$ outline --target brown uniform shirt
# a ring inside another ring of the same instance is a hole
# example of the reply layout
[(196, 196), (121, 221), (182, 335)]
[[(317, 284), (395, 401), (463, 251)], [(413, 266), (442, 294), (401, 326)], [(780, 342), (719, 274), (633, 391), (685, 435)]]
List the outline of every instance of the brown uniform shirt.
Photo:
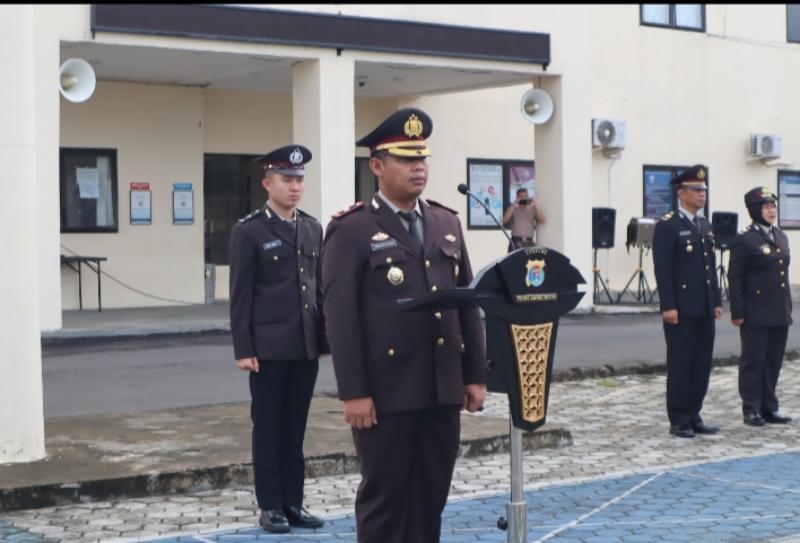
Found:
[(340, 400), (372, 397), (379, 415), (444, 405), (462, 405), (464, 398), (464, 384), (485, 383), (485, 347), (483, 327), (477, 309), (428, 310), (409, 312), (399, 311), (397, 299), (422, 297), (434, 289), (468, 285), (473, 277), (460, 223), (454, 212), (435, 202), (422, 200), (424, 250), (419, 252), (400, 218), (376, 195), (372, 200), (334, 218), (328, 226), (323, 251), (323, 280), (326, 320)]

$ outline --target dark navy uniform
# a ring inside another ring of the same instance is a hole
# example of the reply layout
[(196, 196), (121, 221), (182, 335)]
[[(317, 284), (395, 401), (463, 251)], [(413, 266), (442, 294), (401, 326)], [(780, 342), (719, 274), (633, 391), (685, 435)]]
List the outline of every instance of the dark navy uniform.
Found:
[[(485, 383), (485, 350), (483, 329), (478, 310), (439, 309), (432, 311), (401, 312), (398, 307), (397, 299), (418, 298), (440, 288), (468, 285), (473, 277), (461, 227), (455, 212), (433, 201), (418, 200), (422, 220), (423, 244), (420, 248), (401, 219), (378, 194), (369, 201), (360, 203), (334, 217), (327, 227), (323, 257), (323, 272), (326, 318), (340, 400), (372, 397), (379, 423), (367, 429), (353, 429), (354, 442), (361, 462), (362, 480), (355, 500), (358, 542), (379, 543), (437, 542), (440, 536), (441, 517), (446, 501), (459, 445), (460, 409), (465, 399), (465, 384)], [(430, 119), (423, 113), (409, 108), (398, 112), (386, 122), (415, 127), (418, 120), (424, 128), (421, 135), (428, 136)], [(404, 147), (397, 149), (399, 153), (415, 153), (424, 148)]]
[[(673, 427), (702, 427), (701, 409), (708, 388), (715, 333), (715, 308), (721, 307), (721, 297), (715, 273), (716, 266), (711, 227), (706, 218), (698, 217), (696, 225), (678, 211), (666, 214), (657, 224), (653, 236), (653, 257), (661, 311), (678, 310), (678, 324), (663, 323), (667, 349), (667, 410), (670, 423)], [(695, 179), (701, 167), (694, 167), (672, 182), (678, 184)]]
[[(773, 237), (769, 236), (759, 223), (754, 222), (736, 237), (731, 247), (729, 271), (731, 314), (732, 320), (744, 319), (740, 332), (742, 347), (739, 371), (739, 391), (742, 399), (744, 415), (758, 414), (768, 421), (778, 412), (778, 402), (775, 392), (788, 337), (788, 328), (792, 321), (791, 315), (792, 307), (788, 268), (790, 260), (789, 242), (786, 234), (776, 226), (771, 227)], [(748, 208), (757, 207), (754, 217), (761, 217), (761, 203), (774, 202), (777, 198), (767, 189), (758, 188), (747, 193), (745, 200)]]
[[(250, 372), (251, 414), (253, 425), (253, 463), (257, 502), (262, 511), (302, 506), (304, 473), (303, 441), (309, 407), (318, 371), (318, 358), (325, 349), (321, 286), (322, 227), (317, 220), (300, 210), (296, 211), (294, 224), (281, 218), (267, 206), (241, 219), (232, 229), (230, 247), (230, 310), (233, 345), (236, 359), (258, 357), (260, 367), (258, 372)], [(291, 167), (277, 170), (288, 175), (303, 175), (299, 167), (310, 159), (310, 153), (303, 146), (290, 146), (277, 151), (278, 158), (295, 150), (303, 156)], [(262, 161), (268, 166), (284, 166), (270, 154)]]

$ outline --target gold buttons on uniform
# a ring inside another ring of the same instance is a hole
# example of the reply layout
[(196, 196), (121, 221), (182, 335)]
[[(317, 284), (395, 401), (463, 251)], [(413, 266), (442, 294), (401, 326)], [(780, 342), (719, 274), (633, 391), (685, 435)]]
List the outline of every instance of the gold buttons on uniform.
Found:
[(706, 282), (708, 284), (710, 284), (710, 280), (708, 278)]
[(436, 342), (437, 345), (441, 347), (442, 346), (445, 344), (445, 339), (441, 337), (439, 337)]
[(439, 289), (435, 285), (431, 287), (431, 291), (434, 292), (435, 292)]
[(301, 253), (301, 252), (299, 249), (297, 252), (298, 257), (300, 255)]
[(425, 263), (426, 268), (430, 268), (431, 267), (431, 263), (430, 260), (426, 260)]
[(781, 283), (781, 288), (785, 288), (786, 284), (785, 286), (785, 283)]
[(440, 311), (436, 311), (434, 314), (434, 317), (439, 320), (442, 318), (442, 313)]
[(385, 260), (385, 261), (387, 264), (391, 264), (393, 261), (394, 260), (390, 257), (387, 257)]
[(782, 259), (779, 260), (779, 264), (783, 265), (782, 264), (784, 263)]
[(309, 305), (307, 304), (305, 304), (304, 307), (305, 310), (308, 310), (309, 309)]
[(276, 255), (274, 255), (273, 258), (274, 261), (276, 261), (280, 258)]
[(302, 267), (301, 266), (299, 270), (301, 272), (299, 273), (303, 273), (304, 272), (304, 268)]
[(781, 276), (784, 276), (785, 274), (784, 270), (783, 272), (782, 270), (780, 273)]
[(781, 249), (779, 247), (778, 249), (777, 247), (776, 251), (779, 255), (781, 253)]
[(395, 354), (395, 350), (392, 348), (391, 347), (388, 351), (388, 356), (393, 357)]
[(301, 286), (302, 291), (306, 291), (306, 286), (304, 285)]
[(760, 295), (761, 291), (760, 293), (760, 289), (758, 289), (757, 288), (756, 293)]
[(682, 289), (684, 289), (684, 291), (687, 287), (687, 285), (686, 284), (682, 284)]

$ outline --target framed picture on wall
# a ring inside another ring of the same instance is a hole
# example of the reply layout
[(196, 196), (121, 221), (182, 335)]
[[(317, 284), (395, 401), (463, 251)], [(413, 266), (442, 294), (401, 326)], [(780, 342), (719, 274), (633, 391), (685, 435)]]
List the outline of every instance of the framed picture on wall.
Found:
[[(471, 193), (488, 207), (498, 220), (502, 221), (504, 210), (516, 200), (516, 193), (518, 189), (526, 189), (531, 197), (535, 199), (535, 170), (534, 161), (484, 159), (467, 159), (467, 183)], [(497, 225), (481, 204), (469, 197), (467, 229), (498, 229)]]
[(778, 170), (778, 224), (780, 228), (789, 229), (800, 229), (800, 171)]
[[(503, 211), (503, 167), (501, 163), (469, 163), (468, 186), (471, 194), (480, 200), (500, 221)], [(485, 209), (473, 199), (469, 197), (468, 214), (468, 229), (496, 229), (497, 225)]]

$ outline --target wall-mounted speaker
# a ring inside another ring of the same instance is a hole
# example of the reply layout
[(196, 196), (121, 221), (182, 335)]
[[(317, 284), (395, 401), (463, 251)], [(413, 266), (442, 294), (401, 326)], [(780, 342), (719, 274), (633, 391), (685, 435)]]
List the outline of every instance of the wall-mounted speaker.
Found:
[(592, 248), (610, 248), (614, 247), (614, 237), (616, 210), (612, 208), (605, 208), (597, 207), (592, 209)]

